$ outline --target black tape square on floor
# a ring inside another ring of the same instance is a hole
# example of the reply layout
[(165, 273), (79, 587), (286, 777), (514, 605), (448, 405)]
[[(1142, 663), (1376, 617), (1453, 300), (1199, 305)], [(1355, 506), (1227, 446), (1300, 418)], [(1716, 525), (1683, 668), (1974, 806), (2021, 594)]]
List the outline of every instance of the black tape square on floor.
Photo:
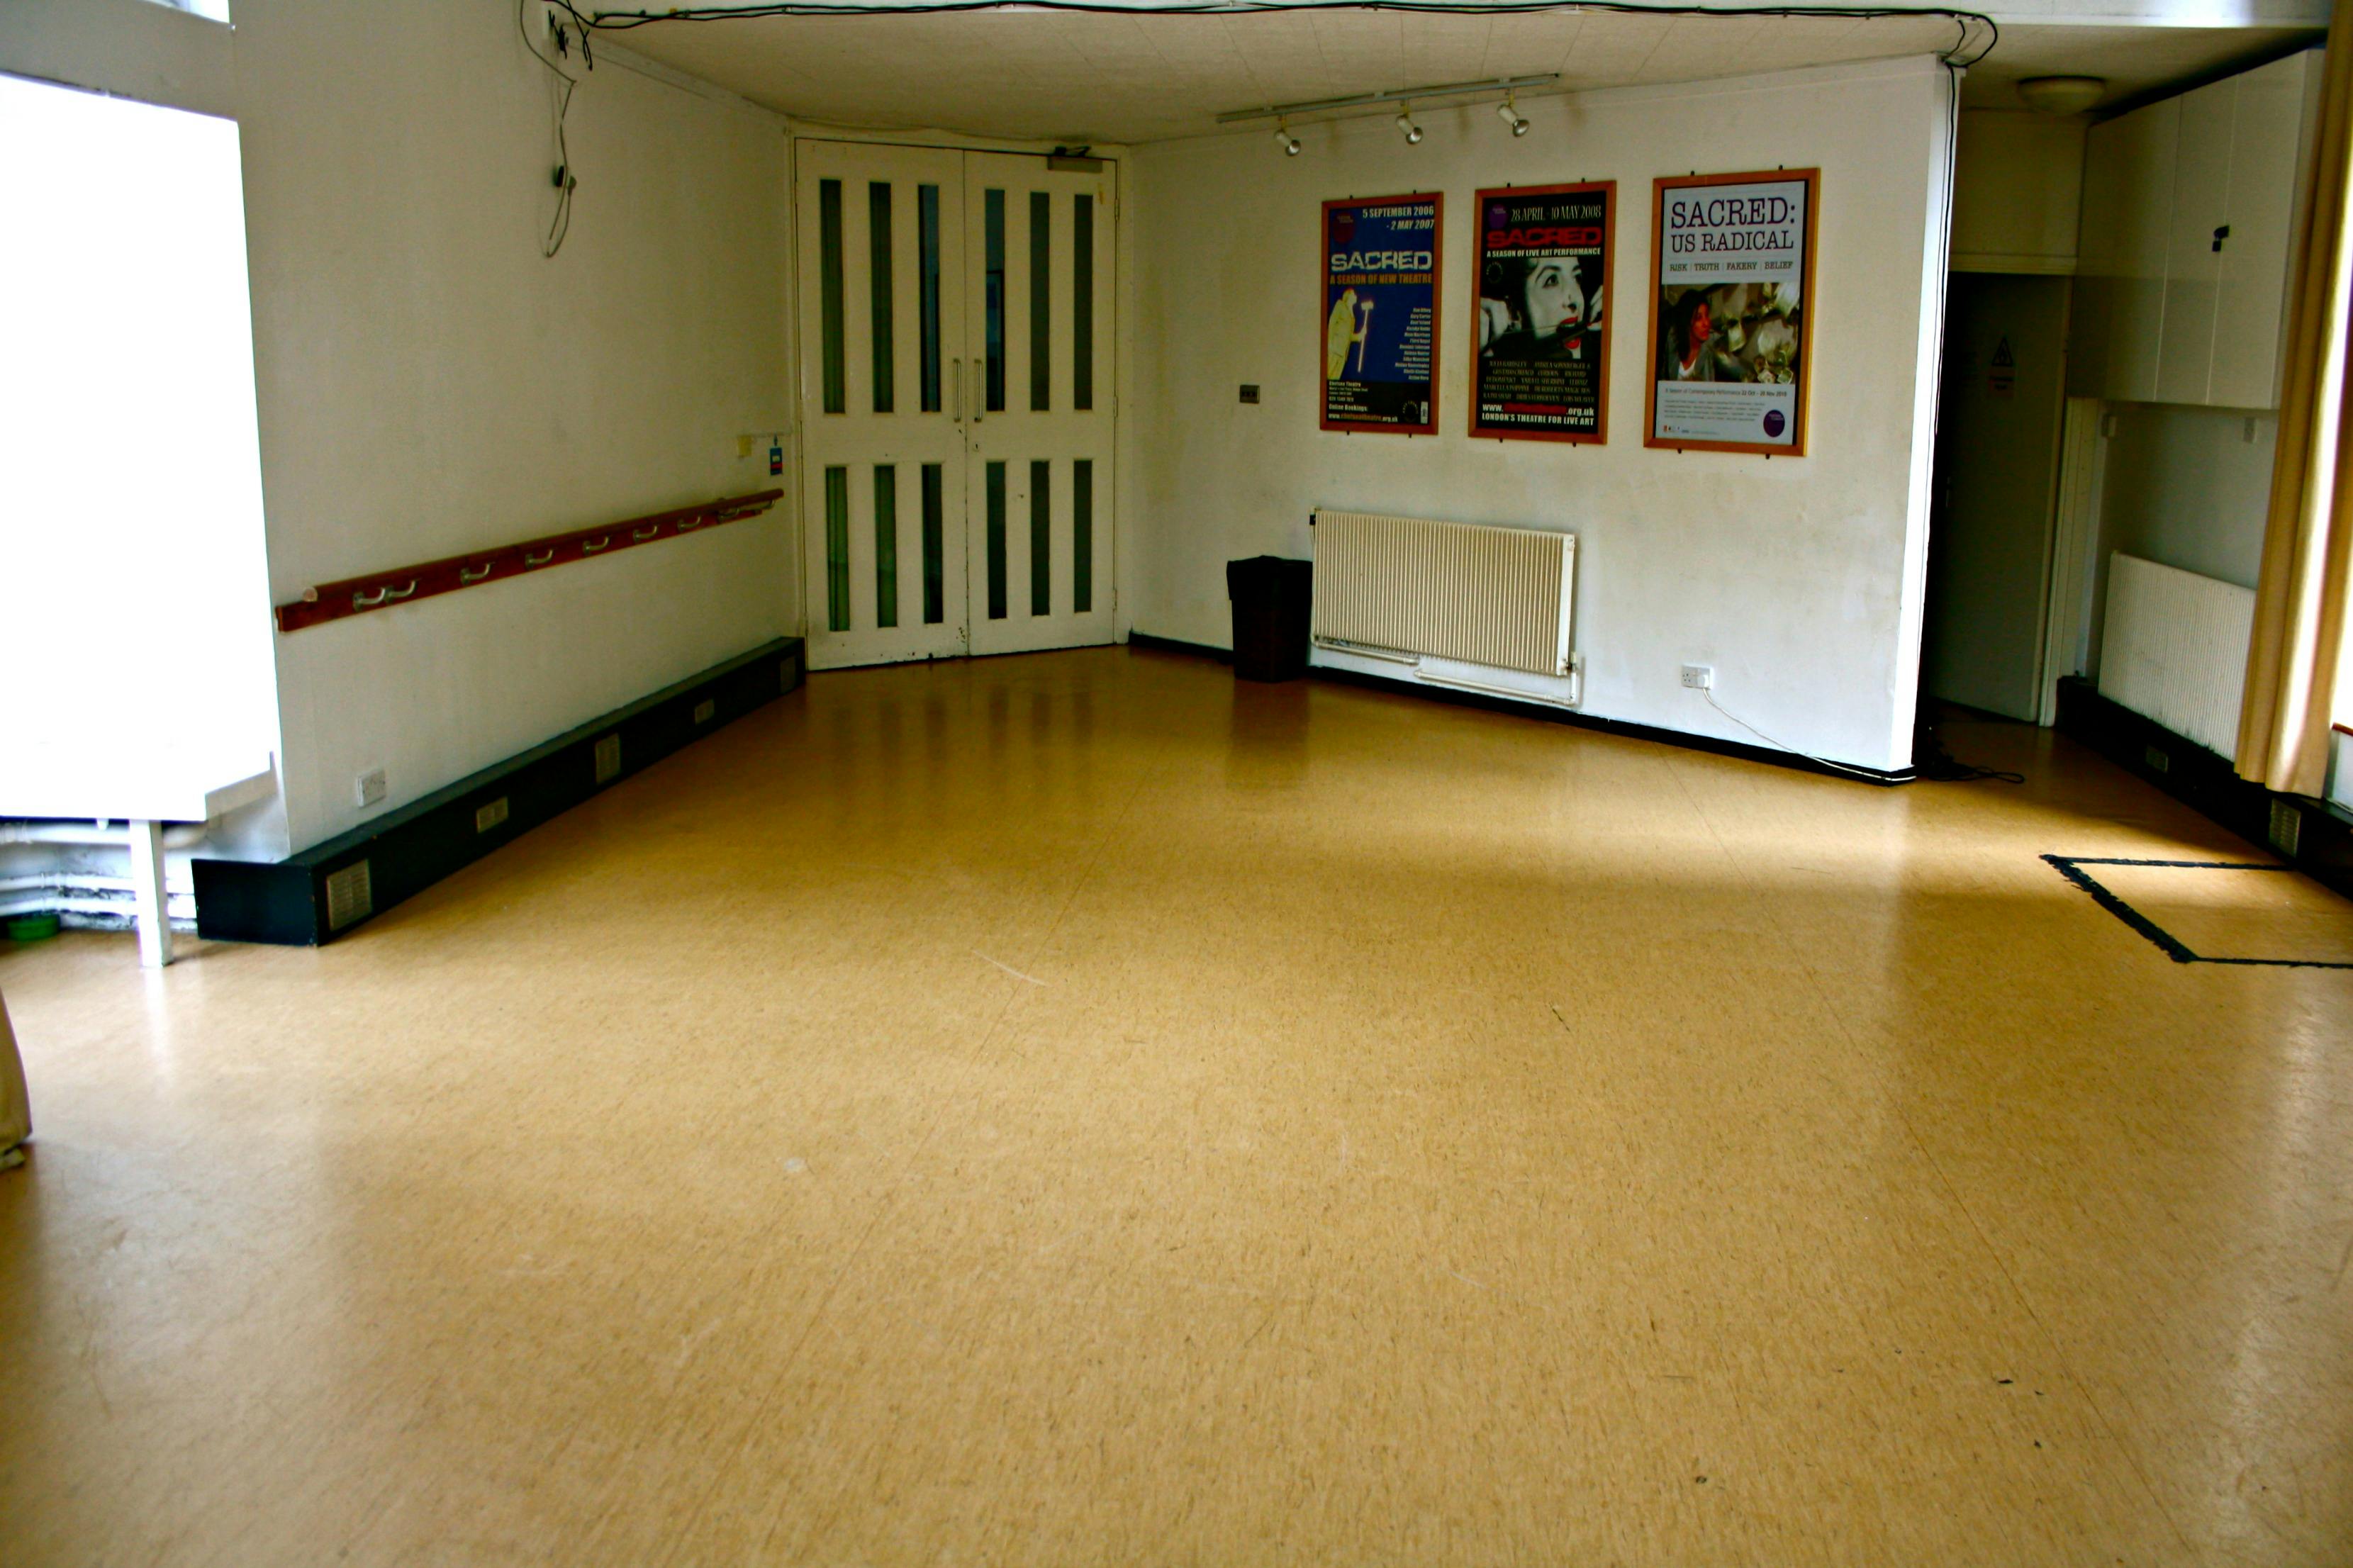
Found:
[(2184, 861), (2113, 858), (2081, 858), (2045, 854), (2042, 858), (2069, 880), (2091, 895), (2097, 903), (2163, 951), (2176, 963), (2353, 970), (2353, 963), (2336, 960), (2220, 956), (2197, 952), (2137, 910), (2083, 868), (2097, 866), (2124, 866), (2158, 868), (2264, 872), (2295, 875), (2295, 867), (2265, 863)]

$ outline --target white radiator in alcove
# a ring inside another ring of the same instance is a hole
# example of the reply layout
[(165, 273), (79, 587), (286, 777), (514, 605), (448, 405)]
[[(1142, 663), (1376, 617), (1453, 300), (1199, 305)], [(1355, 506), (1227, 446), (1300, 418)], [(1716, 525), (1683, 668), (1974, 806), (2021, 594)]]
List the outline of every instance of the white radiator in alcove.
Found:
[(2255, 597), (2254, 591), (2117, 552), (2110, 557), (2097, 684), (2100, 694), (2227, 758), (2233, 756)]
[(1567, 533), (1415, 519), (1363, 512), (1319, 510), (1314, 515), (1313, 633), (1320, 662), (1349, 667), (1364, 659), (1398, 668), (1373, 671), (1531, 700), (1575, 705), (1580, 662), (1571, 648), (1577, 537)]

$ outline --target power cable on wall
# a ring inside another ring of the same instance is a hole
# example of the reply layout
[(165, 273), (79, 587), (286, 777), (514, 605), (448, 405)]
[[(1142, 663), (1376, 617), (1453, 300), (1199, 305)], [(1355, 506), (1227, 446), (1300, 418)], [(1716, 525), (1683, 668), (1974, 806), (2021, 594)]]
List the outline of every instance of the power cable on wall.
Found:
[[(568, 236), (577, 180), (569, 154), (566, 127), (570, 102), (580, 79), (567, 72), (533, 40), (527, 22), (528, 12), (534, 0), (517, 0), (517, 29), (528, 50), (554, 78), (554, 132), (557, 155), (551, 180), (556, 193), (556, 205), (547, 234), (543, 240), (543, 257), (553, 259)], [(593, 71), (595, 65), (586, 23), (569, 5), (554, 6), (572, 16), (578, 24), (583, 68)], [(569, 46), (565, 30), (560, 26), (554, 31), (559, 51), (568, 55)]]
[(1778, 749), (1836, 772), (1882, 784), (1889, 782), (1886, 774), (1847, 765), (1803, 752), (1753, 726), (1731, 712), (1717, 702), (1711, 689), (1703, 686), (1699, 690), (1711, 708), (1740, 728)]
[(1982, 61), (2000, 42), (2000, 25), (1987, 14), (1957, 8), (1820, 5), (1707, 5), (1641, 4), (1639, 0), (1505, 0), (1494, 5), (1473, 0), (1363, 0), (1348, 5), (1335, 0), (1206, 0), (1142, 8), (1104, 0), (934, 0), (913, 4), (829, 4), (823, 0), (774, 0), (771, 4), (687, 5), (662, 10), (598, 10), (584, 13), (567, 0), (546, 0), (573, 16), (584, 30), (624, 31), (660, 23), (719, 22), (766, 17), (846, 16), (927, 16), (1010, 9), (1118, 16), (1131, 20), (1162, 16), (1234, 16), (1309, 11), (1355, 10), (1432, 15), (1490, 16), (1573, 12), (1729, 18), (1847, 18), (1860, 20), (1944, 18), (1958, 29), (1954, 43), (1939, 56), (1947, 65), (1966, 68)]

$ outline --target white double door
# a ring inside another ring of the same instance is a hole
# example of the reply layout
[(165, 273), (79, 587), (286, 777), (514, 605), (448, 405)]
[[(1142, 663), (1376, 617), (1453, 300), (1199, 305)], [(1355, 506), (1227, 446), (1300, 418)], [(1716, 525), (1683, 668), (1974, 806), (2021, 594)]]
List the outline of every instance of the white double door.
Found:
[(1112, 166), (1049, 169), (1047, 158), (849, 142), (803, 142), (797, 150), (802, 498), (811, 668), (1104, 644), (1113, 639)]

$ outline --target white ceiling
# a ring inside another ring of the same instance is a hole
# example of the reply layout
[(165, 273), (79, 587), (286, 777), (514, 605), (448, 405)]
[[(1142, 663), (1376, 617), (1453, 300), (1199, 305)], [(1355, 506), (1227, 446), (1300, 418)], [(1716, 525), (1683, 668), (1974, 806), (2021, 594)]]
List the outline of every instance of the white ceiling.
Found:
[[(660, 22), (608, 36), (627, 47), (795, 117), (844, 126), (1094, 143), (1136, 142), (1212, 132), (1219, 111), (1464, 80), (1559, 72), (1553, 92), (1698, 79), (1936, 51), (1956, 43), (1956, 24), (1944, 18), (1694, 17), (1564, 11), (1517, 15), (1416, 15), (1356, 9), (1214, 15), (1112, 15), (1004, 10), (956, 14), (774, 16)], [(2098, 26), (2033, 24), (2004, 26), (1998, 48), (1968, 74), (1964, 100), (1974, 107), (2016, 108), (2015, 80), (2038, 74), (2092, 74), (2110, 79), (2112, 102), (2218, 73), (2226, 67), (2279, 53), (2316, 34), (2311, 27)]]

